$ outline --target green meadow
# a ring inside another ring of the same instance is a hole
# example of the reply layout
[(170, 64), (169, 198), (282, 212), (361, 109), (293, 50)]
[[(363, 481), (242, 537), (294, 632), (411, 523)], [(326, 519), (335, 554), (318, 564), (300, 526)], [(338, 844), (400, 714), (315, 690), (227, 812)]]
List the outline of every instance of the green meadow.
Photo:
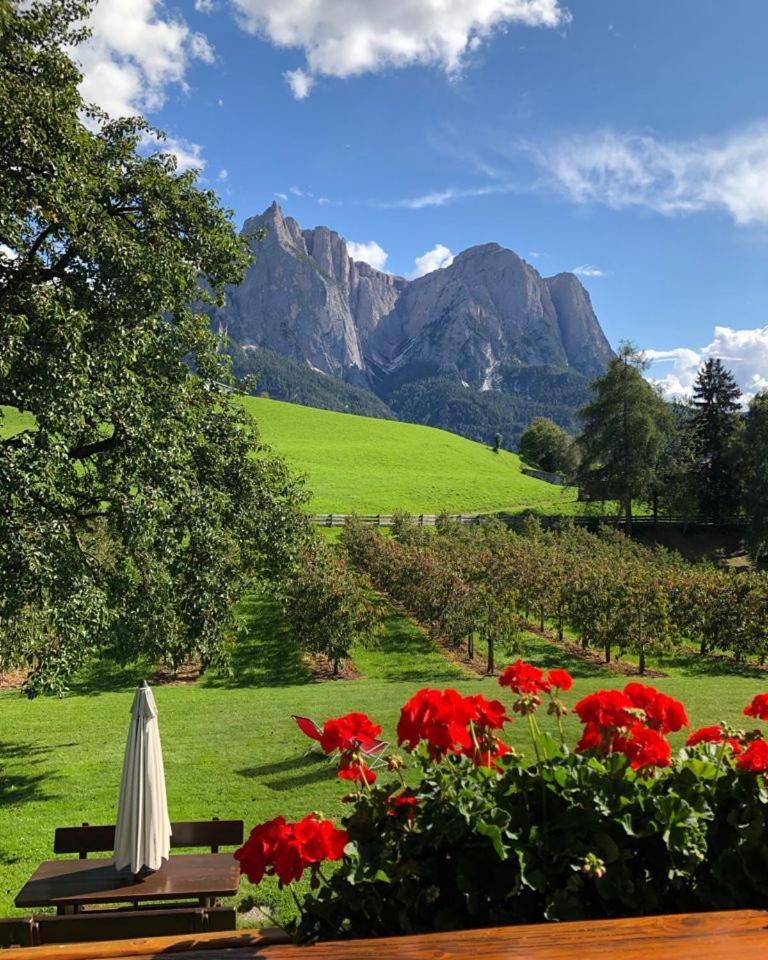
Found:
[(413, 513), (512, 511), (529, 508), (543, 512), (572, 512), (576, 493), (522, 474), (519, 456), (505, 451), (496, 454), (488, 447), (439, 429), (310, 408), (264, 398), (244, 397), (240, 400), (258, 422), (263, 438), (299, 472), (305, 476), (313, 497), (310, 510), (320, 513), (390, 514), (398, 509)]

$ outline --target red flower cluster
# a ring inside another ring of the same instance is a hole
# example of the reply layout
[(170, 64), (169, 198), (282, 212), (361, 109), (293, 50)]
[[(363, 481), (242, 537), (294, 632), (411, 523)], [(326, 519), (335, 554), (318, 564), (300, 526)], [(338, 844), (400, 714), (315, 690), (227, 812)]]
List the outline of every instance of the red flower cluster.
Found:
[(320, 740), (321, 747), (326, 754), (330, 754), (336, 751), (342, 752), (355, 749), (359, 746), (368, 747), (381, 733), (381, 726), (374, 723), (366, 714), (359, 712), (352, 712), (340, 717), (327, 720), (324, 724)]
[(679, 731), (684, 725), (688, 727), (689, 723), (683, 703), (649, 686), (645, 686), (636, 682), (625, 685), (624, 692), (635, 707), (644, 710), (646, 725), (663, 734)]
[(500, 701), (490, 701), (481, 695), (463, 697), (454, 689), (436, 690), (425, 688), (417, 693), (403, 706), (397, 728), (398, 743), (413, 751), (422, 740), (427, 743), (430, 759), (437, 760), (450, 753), (457, 754), (462, 753), (480, 762), (479, 754), (490, 755), (495, 759), (511, 751), (491, 732), (502, 728), (509, 719)]
[(370, 785), (376, 781), (376, 774), (365, 762), (360, 751), (360, 747), (369, 747), (381, 733), (381, 726), (373, 722), (366, 714), (359, 712), (352, 712), (337, 718), (329, 719), (324, 723), (320, 741), (323, 751), (328, 754), (339, 751), (339, 762), (338, 775), (340, 779)]
[(576, 750), (598, 749), (607, 752), (622, 752), (627, 756), (633, 769), (670, 765), (671, 749), (663, 734), (679, 731), (688, 721), (683, 704), (654, 688), (637, 683), (628, 683), (623, 691), (610, 690), (594, 692), (583, 699), (573, 707), (585, 727)]
[(499, 686), (508, 687), (516, 694), (533, 696), (550, 691), (550, 685), (542, 670), (519, 659), (515, 663), (505, 668), (499, 677)]
[(686, 746), (691, 747), (703, 743), (721, 743), (725, 742), (730, 748), (734, 755), (738, 756), (743, 750), (741, 742), (736, 738), (727, 736), (720, 725), (713, 725), (700, 728), (690, 734), (686, 741)]
[(369, 786), (376, 782), (377, 777), (375, 772), (370, 768), (356, 751), (345, 751), (341, 754), (338, 771), (338, 776), (340, 779), (365, 784)]
[(392, 795), (388, 797), (388, 802), (387, 815), (394, 817), (404, 815), (407, 820), (412, 820), (415, 814), (415, 809), (419, 804), (419, 799), (410, 790), (406, 790), (400, 793)]
[(762, 739), (758, 739), (750, 742), (744, 751), (736, 760), (736, 766), (739, 771), (760, 774), (768, 773), (768, 741)]
[(768, 694), (758, 694), (753, 699), (744, 709), (744, 715), (753, 717), (762, 720), (768, 720)]
[(325, 820), (313, 813), (295, 823), (289, 823), (281, 816), (254, 827), (244, 845), (235, 852), (234, 857), (240, 864), (240, 869), (254, 885), (260, 883), (265, 874), (277, 876), (283, 886), (301, 878), (305, 869), (325, 861), (340, 860), (349, 837), (346, 831), (337, 829), (331, 821)]

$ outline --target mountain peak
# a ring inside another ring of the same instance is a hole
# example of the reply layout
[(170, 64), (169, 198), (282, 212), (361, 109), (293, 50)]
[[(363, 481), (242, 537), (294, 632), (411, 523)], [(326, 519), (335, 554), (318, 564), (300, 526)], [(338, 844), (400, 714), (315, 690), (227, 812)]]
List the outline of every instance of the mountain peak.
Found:
[(244, 236), (266, 228), (267, 237), (254, 245), (255, 258), (242, 285), (228, 290), (228, 303), (216, 317), (237, 344), (260, 346), (305, 362), (316, 370), (364, 385), (406, 383), (423, 377), (448, 375), (480, 390), (495, 389), (508, 364), (543, 365), (591, 377), (605, 367), (612, 353), (593, 311), (589, 295), (574, 274), (559, 274), (547, 280), (513, 251), (493, 242), (475, 245), (458, 254), (451, 265), (411, 281), (378, 271), (366, 264), (353, 261), (343, 237), (325, 225), (305, 230), (274, 201), (262, 214), (245, 221)]

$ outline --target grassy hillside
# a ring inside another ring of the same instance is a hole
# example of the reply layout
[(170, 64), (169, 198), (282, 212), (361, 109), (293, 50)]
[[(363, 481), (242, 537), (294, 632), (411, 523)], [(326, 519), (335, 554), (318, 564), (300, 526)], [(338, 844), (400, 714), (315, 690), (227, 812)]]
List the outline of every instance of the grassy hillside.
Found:
[(487, 447), (442, 430), (416, 425), (321, 410), (250, 396), (241, 400), (259, 423), (263, 437), (299, 471), (305, 475), (313, 497), (311, 508), (315, 512), (360, 513), (390, 513), (397, 509), (418, 513), (487, 511), (528, 507), (566, 512), (576, 495), (520, 473), (520, 457), (504, 451), (496, 455)]

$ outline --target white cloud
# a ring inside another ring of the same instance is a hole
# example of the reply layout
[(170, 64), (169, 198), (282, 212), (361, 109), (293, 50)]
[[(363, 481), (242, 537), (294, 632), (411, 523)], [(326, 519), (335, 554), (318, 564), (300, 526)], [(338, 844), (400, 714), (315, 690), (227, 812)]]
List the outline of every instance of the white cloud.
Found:
[(401, 68), (413, 65), (437, 66), (453, 76), (463, 68), (471, 54), (495, 32), (514, 24), (554, 28), (570, 21), (570, 16), (557, 0), (387, 0), (304, 0), (297, 2), (282, 0), (233, 0), (242, 29), (268, 40), (277, 46), (303, 49), (306, 59), (306, 69), (291, 71), (285, 75), (296, 97), (308, 96), (312, 78), (318, 76), (349, 77), (390, 67)]
[(354, 261), (362, 261), (381, 271), (385, 270), (385, 266), (388, 258), (388, 254), (376, 241), (372, 241), (361, 243), (348, 240), (346, 244), (349, 255)]
[(149, 152), (171, 153), (176, 157), (178, 173), (191, 169), (203, 170), (206, 162), (201, 155), (202, 147), (183, 138), (168, 136), (162, 139), (152, 135), (145, 135), (142, 139), (142, 147)]
[(429, 207), (442, 207), (455, 200), (467, 198), (479, 197), (506, 192), (510, 188), (500, 185), (489, 185), (480, 187), (464, 188), (450, 188), (432, 192), (414, 197), (397, 200), (381, 205), (388, 208), (400, 208), (417, 210)]
[(210, 64), (214, 56), (212, 47), (203, 34), (191, 32), (184, 20), (165, 11), (160, 0), (101, 0), (94, 8), (88, 20), (93, 35), (73, 52), (83, 71), (81, 90), (86, 101), (95, 103), (114, 117), (133, 115), (160, 108), (165, 100), (167, 87), (176, 84), (185, 89), (185, 74), (190, 62), (196, 58)]
[(315, 82), (314, 78), (302, 69), (298, 68), (294, 70), (286, 71), (283, 75), (285, 80), (289, 86), (295, 99), (302, 100), (307, 98)]
[(311, 194), (306, 194), (302, 189), (295, 185), (293, 185), (289, 188), (289, 192), (293, 195), (299, 197), (311, 196)]
[(330, 199), (322, 196), (317, 199), (317, 203), (322, 206), (324, 206), (330, 203)]
[(195, 0), (194, 9), (198, 12), (207, 14), (212, 12), (214, 8), (213, 0)]
[(448, 247), (438, 242), (432, 249), (415, 258), (414, 268), (409, 275), (410, 279), (415, 279), (435, 270), (450, 266), (453, 261), (453, 253)]
[(578, 276), (581, 276), (589, 278), (598, 278), (606, 276), (606, 273), (602, 270), (592, 265), (584, 264), (573, 268), (571, 272)]
[(206, 36), (201, 33), (197, 32), (190, 35), (189, 44), (189, 49), (190, 53), (193, 58), (202, 60), (205, 64), (212, 64), (215, 60), (215, 53), (213, 48)]
[[(715, 326), (712, 343), (698, 349), (683, 347), (667, 350), (646, 350), (645, 357), (652, 362), (648, 378), (660, 386), (667, 397), (687, 398), (692, 395), (693, 386), (700, 367), (709, 357), (720, 357), (727, 368), (731, 369), (747, 401), (759, 391), (768, 388), (768, 327), (738, 330), (723, 326)], [(671, 364), (671, 368), (661, 376), (659, 368), (666, 364)]]
[(288, 195), (282, 192), (276, 192), (275, 195), (278, 198), (284, 201), (288, 199)]
[(218, 176), (218, 180), (222, 182), (228, 180), (228, 171), (226, 168), (222, 168), (219, 172)]
[(737, 224), (768, 223), (768, 121), (719, 138), (681, 140), (666, 140), (609, 131), (562, 141), (549, 148), (530, 147), (529, 151), (541, 169), (545, 179), (569, 199), (577, 203), (598, 203), (617, 209), (645, 207), (666, 215), (712, 210), (725, 211)]

